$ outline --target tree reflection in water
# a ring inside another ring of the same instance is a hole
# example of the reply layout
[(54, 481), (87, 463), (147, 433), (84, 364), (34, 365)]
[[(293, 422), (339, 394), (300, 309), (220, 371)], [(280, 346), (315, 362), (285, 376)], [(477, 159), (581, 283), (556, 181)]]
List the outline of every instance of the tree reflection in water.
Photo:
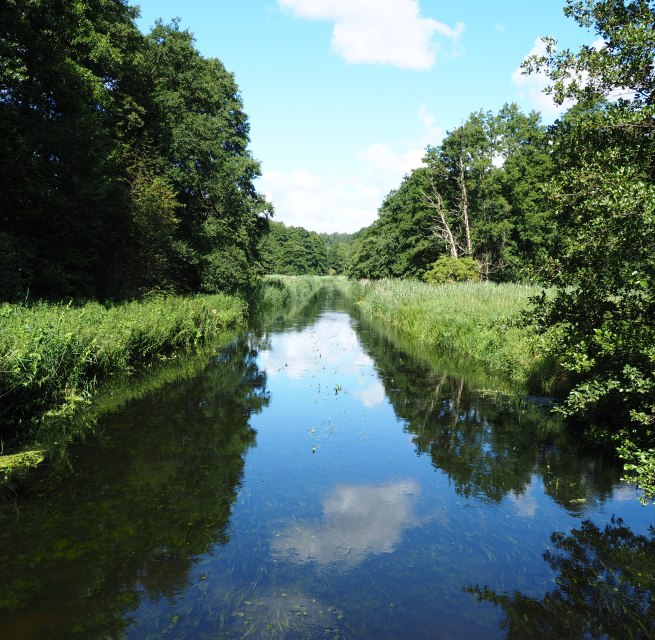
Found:
[(0, 584), (0, 634), (4, 640), (106, 637), (123, 638), (132, 614), (142, 600), (172, 599), (186, 587), (196, 557), (229, 540), (228, 523), (243, 475), (245, 451), (256, 441), (248, 420), (268, 403), (265, 375), (256, 367), (257, 345), (244, 336), (210, 360), (200, 375), (164, 386), (143, 402), (132, 403), (102, 422), (103, 437), (71, 452), (72, 475), (62, 479), (53, 487), (49, 477), (22, 501), (17, 513), (6, 505), (0, 513), (0, 560), (3, 575)]
[(508, 640), (529, 638), (534, 639), (612, 638), (634, 640), (655, 638), (655, 528), (651, 527), (647, 535), (637, 535), (624, 525), (620, 518), (613, 518), (603, 531), (589, 520), (583, 521), (579, 529), (575, 529), (568, 535), (556, 532), (550, 536), (555, 548), (546, 552), (544, 558), (556, 574), (556, 587), (541, 599), (532, 598), (522, 593), (500, 594), (486, 587), (468, 587), (469, 591), (477, 595), (479, 600), (493, 603), (503, 609), (506, 618), (501, 626), (506, 629)]
[[(474, 389), (458, 372), (444, 373), (438, 362), (430, 363), (428, 354), (416, 355), (400, 336), (384, 332), (360, 317), (358, 323), (358, 333), (364, 349), (373, 359), (385, 392), (397, 416), (405, 422), (405, 430), (412, 435), (418, 453), (429, 455), (435, 467), (445, 472), (460, 495), (498, 502), (509, 496), (522, 496), (536, 475), (542, 479), (546, 493), (569, 511), (580, 512), (585, 505), (605, 500), (612, 495), (617, 475), (616, 463), (593, 452), (587, 452), (570, 437), (557, 419), (542, 405), (524, 400), (509, 393), (484, 390), (484, 386)], [(487, 388), (493, 389), (492, 380), (486, 380)]]

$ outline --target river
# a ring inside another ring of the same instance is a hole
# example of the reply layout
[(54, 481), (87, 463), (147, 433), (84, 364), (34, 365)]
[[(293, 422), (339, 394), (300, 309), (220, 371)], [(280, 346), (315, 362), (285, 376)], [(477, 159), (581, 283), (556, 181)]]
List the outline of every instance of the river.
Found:
[(335, 292), (325, 292), (298, 315), (261, 324), (203, 361), (203, 365), (102, 417), (92, 438), (72, 448), (68, 472), (39, 471), (18, 501), (0, 506), (0, 638), (4, 640), (111, 639), (296, 638), (641, 638), (654, 637), (655, 538), (650, 531), (654, 508), (641, 506), (635, 488), (620, 481), (621, 470), (611, 461), (582, 449), (567, 437), (545, 401), (513, 397), (491, 381), (439, 368), (437, 359), (369, 322)]

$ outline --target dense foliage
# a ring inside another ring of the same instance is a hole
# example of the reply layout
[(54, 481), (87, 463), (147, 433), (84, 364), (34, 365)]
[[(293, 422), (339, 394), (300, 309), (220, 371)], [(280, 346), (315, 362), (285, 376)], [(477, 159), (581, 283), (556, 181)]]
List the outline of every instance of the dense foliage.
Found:
[(552, 165), (547, 133), (537, 113), (523, 114), (516, 105), (505, 105), (498, 114), (480, 112), (472, 113), (464, 124), (448, 134), (439, 146), (428, 148), (423, 165), (406, 176), (399, 188), (387, 196), (373, 225), (361, 231), (353, 244), (348, 273), (354, 277), (422, 277), (441, 256), (474, 258), (483, 277), (495, 280), (513, 280), (532, 276), (553, 239), (550, 209), (543, 186), (551, 175)]
[(259, 243), (259, 250), (262, 269), (265, 274), (292, 275), (335, 275), (345, 273), (354, 234), (338, 233), (318, 233), (299, 227), (288, 227), (281, 223), (270, 221), (266, 232)]
[(546, 278), (558, 288), (555, 298), (539, 300), (537, 321), (542, 331), (555, 331), (550, 350), (570, 373), (573, 387), (562, 409), (566, 415), (581, 420), (603, 439), (613, 438), (638, 475), (646, 496), (655, 497), (655, 197), (655, 74), (653, 66), (655, 55), (655, 5), (646, 1), (599, 0), (569, 1), (565, 11), (581, 25), (593, 28), (603, 41), (603, 46), (583, 47), (579, 53), (556, 52), (552, 43), (546, 56), (528, 60), (527, 69), (545, 68), (554, 82), (551, 90), (559, 101), (572, 97), (578, 104), (557, 124), (554, 151), (556, 171), (551, 187), (559, 233), (558, 249), (551, 259)]
[(261, 260), (264, 273), (286, 275), (324, 275), (328, 273), (329, 266), (327, 248), (321, 236), (317, 233), (298, 227), (287, 227), (281, 223), (270, 222), (268, 231), (260, 242), (259, 248), (261, 255)]
[(8, 0), (0, 6), (0, 298), (9, 299), (22, 295), (99, 297), (130, 295), (146, 290), (222, 290), (243, 288), (254, 279), (258, 239), (266, 223), (267, 205), (252, 184), (260, 169), (248, 151), (248, 123), (234, 79), (217, 59), (204, 59), (194, 47), (192, 36), (177, 25), (157, 24), (148, 36), (141, 35), (134, 22), (138, 12), (123, 0), (83, 0), (74, 3), (45, 0)]

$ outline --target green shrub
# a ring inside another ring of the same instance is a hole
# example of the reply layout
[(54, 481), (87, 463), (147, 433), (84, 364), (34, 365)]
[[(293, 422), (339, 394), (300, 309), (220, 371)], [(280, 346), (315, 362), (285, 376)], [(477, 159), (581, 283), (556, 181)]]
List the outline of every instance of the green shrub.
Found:
[(441, 256), (434, 264), (432, 268), (423, 275), (423, 278), (426, 282), (439, 285), (451, 282), (474, 282), (479, 280), (479, 265), (476, 260), (470, 257), (456, 258), (448, 256)]

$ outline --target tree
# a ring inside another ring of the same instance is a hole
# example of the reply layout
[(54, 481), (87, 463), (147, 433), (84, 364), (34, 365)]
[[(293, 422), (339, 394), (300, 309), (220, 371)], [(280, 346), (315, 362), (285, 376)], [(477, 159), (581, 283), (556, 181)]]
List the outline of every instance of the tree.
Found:
[(430, 210), (422, 200), (421, 194), (425, 189), (427, 174), (424, 168), (418, 168), (405, 177), (397, 190), (392, 190), (385, 199), (379, 211), (379, 218), (370, 226), (360, 232), (353, 241), (349, 265), (346, 271), (350, 277), (363, 278), (408, 277), (420, 277), (436, 259), (442, 247), (436, 244), (430, 234), (431, 218)]
[(179, 220), (177, 257), (184, 286), (192, 291), (201, 288), (207, 291), (241, 289), (250, 285), (257, 274), (258, 242), (265, 229), (271, 207), (255, 189), (253, 182), (261, 171), (248, 150), (249, 126), (235, 80), (218, 59), (204, 59), (194, 47), (192, 35), (175, 22), (171, 25), (157, 24), (148, 37), (149, 43), (145, 64), (150, 73), (152, 107), (146, 125), (146, 133), (160, 157), (164, 177), (173, 188), (179, 205), (175, 211)]
[(257, 245), (272, 209), (252, 186), (260, 168), (248, 152), (248, 123), (234, 79), (218, 60), (203, 58), (193, 46), (193, 37), (177, 25), (157, 25), (149, 37), (142, 36), (134, 21), (139, 12), (124, 0), (8, 0), (0, 5), (0, 299), (23, 297), (28, 288), (32, 296), (121, 297), (153, 289), (199, 290), (237, 289), (249, 286), (257, 274)]
[(326, 247), (329, 273), (338, 274), (345, 274), (349, 262), (354, 234), (342, 233), (321, 233), (320, 235)]
[(587, 433), (615, 441), (633, 469), (639, 472), (638, 481), (645, 489), (645, 497), (655, 497), (655, 305), (655, 107), (655, 74), (652, 61), (655, 57), (655, 7), (645, 0), (568, 0), (565, 13), (603, 38), (600, 46), (585, 46), (577, 53), (555, 51), (555, 43), (549, 40), (547, 54), (527, 60), (526, 71), (547, 70), (554, 84), (549, 89), (557, 102), (573, 98), (578, 104), (556, 126), (553, 154), (557, 167), (550, 194), (556, 206), (559, 235), (558, 251), (551, 262), (547, 283), (558, 287), (553, 298), (540, 297), (536, 316), (538, 328), (553, 335), (551, 349), (569, 373), (571, 388), (561, 412), (586, 424)]
[(142, 37), (133, 22), (136, 11), (120, 0), (66, 2), (7, 0), (0, 8), (0, 246), (0, 297), (13, 297), (29, 288), (36, 295), (95, 295), (106, 292), (109, 279), (122, 254), (121, 236), (125, 236), (129, 221), (122, 157), (133, 131), (141, 123), (142, 108), (130, 97), (129, 84), (135, 70), (135, 55)]
[(357, 277), (422, 277), (439, 257), (449, 256), (454, 259), (465, 256), (479, 263), (484, 278), (498, 280), (534, 278), (554, 234), (549, 206), (542, 185), (549, 179), (552, 169), (547, 133), (536, 113), (522, 114), (516, 105), (505, 105), (498, 114), (475, 112), (460, 127), (448, 133), (440, 145), (428, 147), (423, 165), (406, 176), (398, 189), (389, 194), (380, 209), (378, 220), (354, 241), (348, 274)]
[(283, 223), (270, 222), (268, 232), (261, 240), (259, 250), (261, 254), (262, 264), (265, 273), (288, 275), (323, 275), (328, 273), (328, 259), (326, 246), (321, 236), (315, 232), (308, 231), (299, 227), (286, 227)]
[(424, 194), (425, 201), (438, 213), (433, 227), (445, 240), (451, 257), (468, 256), (477, 260), (485, 277), (496, 280), (521, 279), (534, 274), (550, 240), (547, 230), (550, 213), (542, 186), (550, 176), (551, 164), (546, 131), (535, 111), (525, 116), (515, 104), (506, 104), (498, 114), (479, 112), (472, 113), (464, 124), (448, 134), (439, 147), (429, 147), (425, 162), (430, 173), (430, 188)]

